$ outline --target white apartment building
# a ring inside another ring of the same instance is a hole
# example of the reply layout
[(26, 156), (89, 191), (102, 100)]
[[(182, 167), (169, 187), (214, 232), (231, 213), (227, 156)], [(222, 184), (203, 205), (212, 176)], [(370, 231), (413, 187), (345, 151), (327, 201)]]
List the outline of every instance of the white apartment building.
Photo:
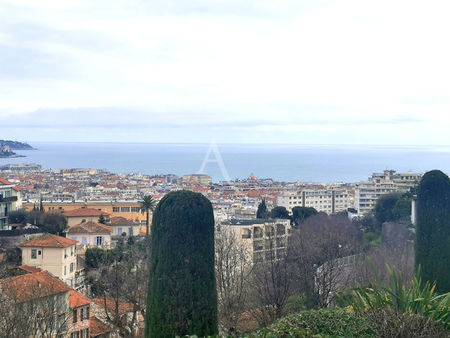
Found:
[(12, 183), (0, 177), (0, 230), (9, 230), (11, 229), (8, 223), (8, 218), (9, 212), (18, 210), (22, 208), (22, 202), (20, 190)]
[(397, 192), (405, 192), (419, 184), (422, 174), (414, 173), (410, 172), (406, 173), (398, 173), (393, 170), (386, 170), (382, 173), (374, 173), (368, 180), (357, 184), (355, 192), (355, 200), (356, 198), (355, 208), (360, 216), (370, 211), (375, 207), (377, 199), (382, 195)]
[(288, 239), (291, 229), (290, 220), (282, 219), (231, 219), (231, 220), (220, 222), (220, 230), (224, 231), (229, 230), (233, 231), (235, 235), (242, 243), (246, 247), (250, 260), (254, 263), (264, 262), (272, 259), (276, 259), (284, 257), (287, 251)]
[(280, 194), (277, 199), (277, 205), (285, 207), (287, 210), (291, 211), (293, 207), (313, 207), (319, 212), (324, 212), (328, 214), (333, 214), (338, 212), (345, 211), (349, 208), (354, 207), (354, 196), (351, 190), (343, 188), (323, 188), (321, 189), (302, 189), (295, 191), (286, 191)]

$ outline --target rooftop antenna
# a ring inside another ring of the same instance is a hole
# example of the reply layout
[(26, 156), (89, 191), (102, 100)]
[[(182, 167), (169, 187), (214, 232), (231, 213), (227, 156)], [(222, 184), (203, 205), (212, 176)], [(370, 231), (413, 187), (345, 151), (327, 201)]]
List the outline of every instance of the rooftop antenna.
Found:
[[(204, 174), (204, 170), (206, 165), (206, 163), (210, 162), (217, 163), (221, 171), (223, 178), (227, 181), (231, 181), (230, 177), (227, 171), (220, 153), (216, 143), (214, 140), (212, 140), (203, 161), (201, 166), (198, 172), (198, 174)], [(215, 159), (210, 159), (211, 152), (213, 152)]]

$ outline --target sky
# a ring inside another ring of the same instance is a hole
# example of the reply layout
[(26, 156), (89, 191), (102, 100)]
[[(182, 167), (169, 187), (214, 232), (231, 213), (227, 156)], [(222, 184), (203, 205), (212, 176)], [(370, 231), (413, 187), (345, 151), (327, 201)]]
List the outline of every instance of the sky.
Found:
[(450, 1), (391, 1), (209, 0), (113, 0), (0, 0), (0, 138), (36, 142), (143, 142), (208, 143), (213, 139), (219, 143), (350, 144), (410, 145), (450, 145), (450, 46), (448, 42)]

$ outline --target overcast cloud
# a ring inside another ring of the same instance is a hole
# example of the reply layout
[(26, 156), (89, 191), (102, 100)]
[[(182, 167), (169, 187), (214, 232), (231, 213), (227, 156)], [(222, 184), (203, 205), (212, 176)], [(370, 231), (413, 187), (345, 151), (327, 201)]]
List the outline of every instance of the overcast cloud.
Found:
[(213, 138), (218, 142), (249, 143), (450, 145), (450, 46), (448, 42), (450, 1), (312, 1), (226, 0), (168, 1), (122, 0), (106, 1), (0, 0), (0, 138), (38, 141), (202, 142), (208, 142)]

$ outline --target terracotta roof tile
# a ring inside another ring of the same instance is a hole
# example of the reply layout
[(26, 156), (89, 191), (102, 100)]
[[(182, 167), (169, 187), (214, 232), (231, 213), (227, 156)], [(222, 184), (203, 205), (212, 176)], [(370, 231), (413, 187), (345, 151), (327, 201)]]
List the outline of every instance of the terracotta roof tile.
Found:
[(109, 234), (113, 231), (112, 227), (100, 223), (94, 222), (84, 222), (70, 227), (69, 226), (68, 232), (69, 234), (88, 233), (94, 233)]
[[(123, 314), (127, 312), (129, 312), (133, 310), (133, 306), (131, 303), (123, 302), (119, 302), (118, 305), (119, 314)], [(116, 304), (114, 300), (111, 298), (106, 298), (106, 309), (110, 312), (115, 312), (116, 308)], [(92, 300), (95, 304), (102, 308), (105, 308), (105, 299), (103, 298), (96, 298)]]
[(22, 270), (28, 273), (31, 273), (43, 271), (40, 268), (28, 266), (29, 265), (21, 265), (17, 267), (17, 268)]
[(113, 226), (127, 225), (131, 226), (135, 225), (139, 225), (139, 223), (137, 223), (132, 220), (125, 218), (126, 217), (116, 216), (118, 217), (114, 217), (110, 218), (110, 224)]
[(101, 335), (112, 331), (112, 329), (108, 326), (100, 321), (99, 319), (95, 317), (91, 317), (90, 320), (90, 328), (89, 326), (90, 336), (92, 337), (96, 337)]
[(5, 179), (1, 177), (0, 178), (0, 183), (2, 183), (4, 185), (12, 185), (14, 184)]
[(102, 215), (104, 216), (108, 216), (110, 215), (106, 212), (99, 210), (91, 208), (81, 208), (79, 209), (72, 210), (70, 211), (66, 211), (64, 212), (64, 216), (69, 217), (93, 217)]
[(69, 291), (71, 289), (67, 285), (46, 271), (42, 271), (40, 272), (30, 273), (4, 279), (0, 279), (0, 284), (2, 289), (6, 295), (15, 301), (21, 302)]
[(76, 291), (74, 290), (70, 290), (69, 293), (69, 299), (70, 307), (73, 308), (74, 308), (87, 305), (91, 303), (90, 299), (82, 295)]
[(18, 245), (21, 247), (54, 247), (63, 248), (68, 247), (77, 243), (78, 241), (63, 237), (51, 234), (45, 234), (22, 243)]

